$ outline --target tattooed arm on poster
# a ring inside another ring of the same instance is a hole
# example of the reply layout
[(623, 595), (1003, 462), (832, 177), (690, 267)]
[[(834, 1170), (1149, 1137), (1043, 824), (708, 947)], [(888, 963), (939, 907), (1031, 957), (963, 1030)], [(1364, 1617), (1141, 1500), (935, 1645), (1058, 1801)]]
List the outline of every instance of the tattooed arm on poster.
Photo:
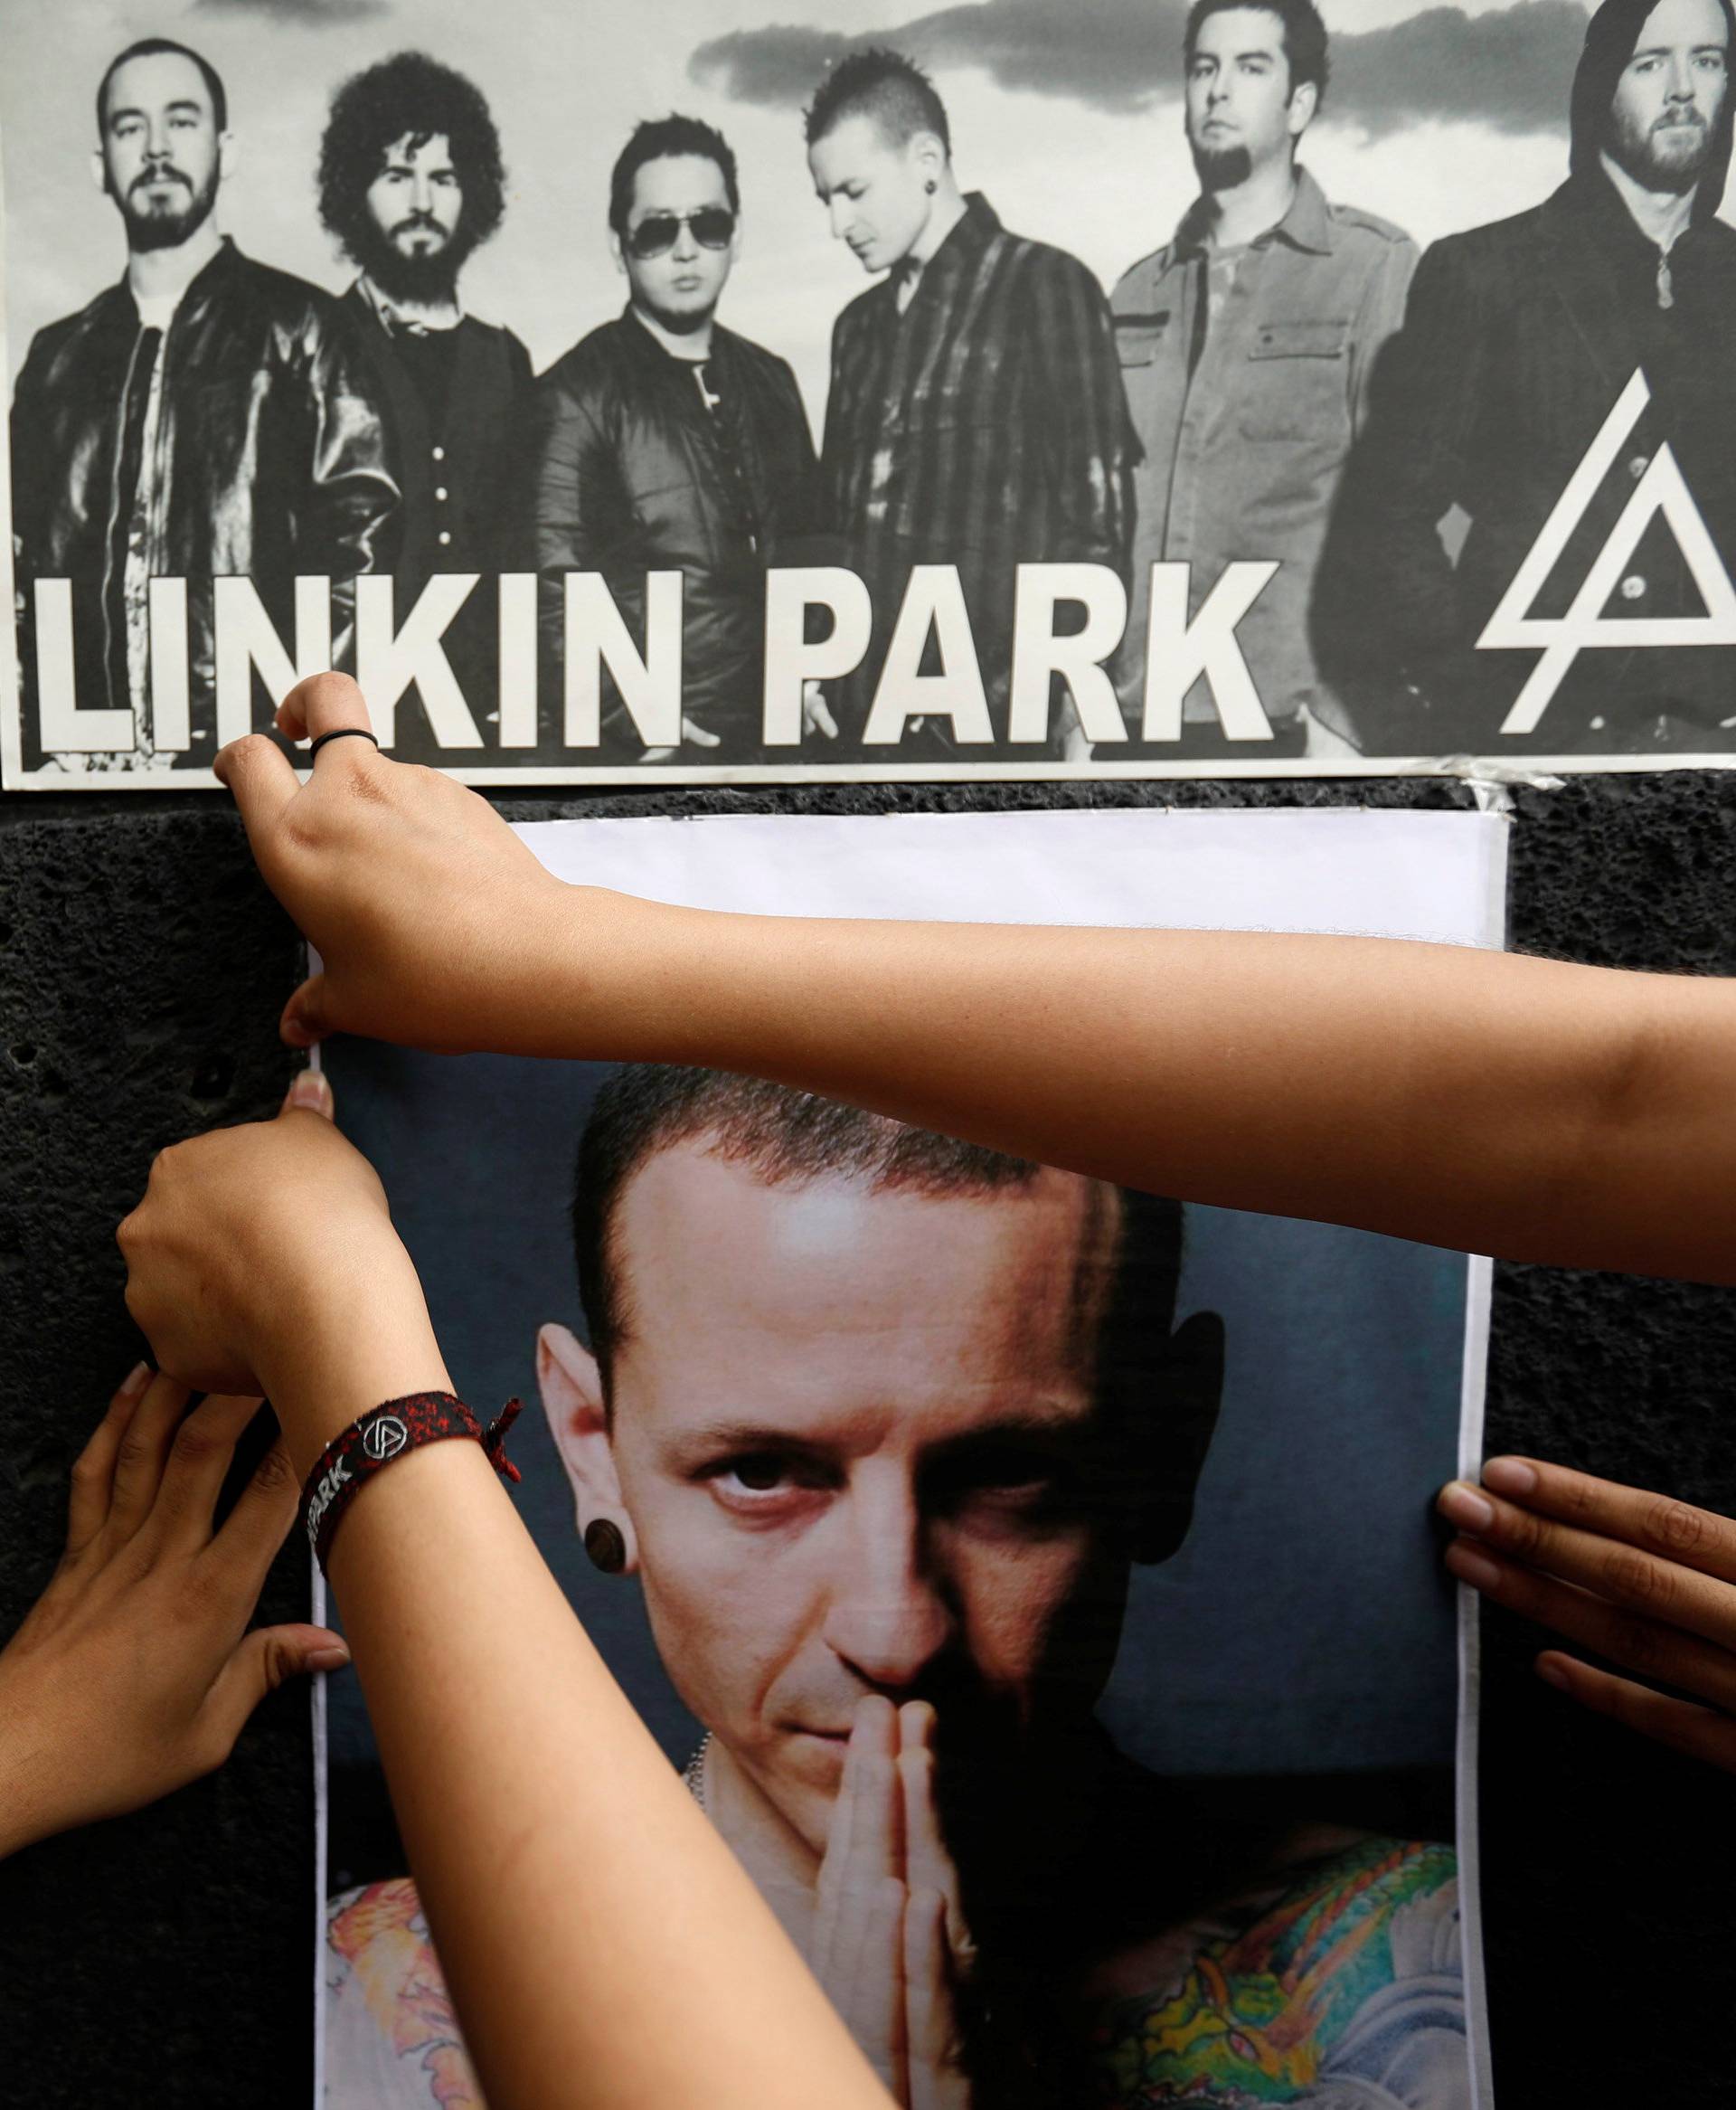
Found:
[(933, 1708), (925, 1702), (893, 1703), (877, 1695), (858, 1703), (818, 1880), (808, 1960), (822, 1986), (901, 2110), (969, 2110), (970, 2089), (958, 2065), (953, 1987), (973, 1954), (960, 1901), (958, 1872), (942, 1841), (934, 1798)]

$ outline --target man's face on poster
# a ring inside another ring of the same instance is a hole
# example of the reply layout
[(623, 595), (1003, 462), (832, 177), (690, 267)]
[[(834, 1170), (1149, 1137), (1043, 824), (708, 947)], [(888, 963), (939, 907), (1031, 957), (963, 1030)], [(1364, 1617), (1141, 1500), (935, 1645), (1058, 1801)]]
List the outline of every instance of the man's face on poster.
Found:
[(613, 239), (618, 262), (628, 279), (634, 304), (674, 332), (692, 330), (708, 319), (717, 308), (739, 251), (740, 229), (722, 167), (707, 155), (670, 155), (652, 160), (637, 170), (625, 229)]
[(942, 142), (925, 132), (901, 143), (869, 112), (847, 115), (809, 147), (808, 162), (816, 194), (829, 212), (832, 234), (844, 241), (865, 270), (873, 274), (892, 269), (912, 253), (930, 218), (936, 185), (947, 163)]
[(1728, 28), (1719, 0), (1661, 0), (1642, 26), (1633, 55), (1619, 78), (1611, 107), (1609, 147), (1611, 156), (1641, 187), (1654, 192), (1683, 194), (1694, 188), (1705, 166), (1728, 90)]
[(386, 147), (380, 169), (365, 193), (364, 203), (373, 238), (402, 274), (448, 286), (456, 279), (458, 233), (463, 210), (463, 188), (446, 136), (406, 133)]
[(1295, 142), (1312, 118), (1317, 92), (1310, 83), (1292, 91), (1283, 21), (1264, 7), (1231, 7), (1205, 17), (1186, 56), (1184, 112), (1186, 135), (1202, 184), (1209, 191), (1236, 188), (1253, 174), (1291, 156)]
[(115, 202), (125, 222), (129, 249), (140, 252), (179, 247), (204, 223), (213, 208), (221, 177), (223, 144), (210, 89), (198, 64), (182, 53), (153, 53), (131, 59), (114, 73), (106, 90), (99, 152), (102, 188)]
[(616, 1355), (610, 1458), (661, 1659), (684, 1699), (815, 1851), (823, 1847), (855, 1704), (868, 1693), (934, 1703), (944, 1744), (1007, 1754), (1038, 1721), (1089, 1712), (1111, 1669), (1127, 1593), (1127, 1539), (1105, 1511), (1114, 1442), (1093, 1378), (1098, 1314), (1119, 1239), (1119, 1197), (1094, 1182), (1044, 1169), (1028, 1185), (938, 1196), (835, 1177), (775, 1186), (691, 1144), (654, 1156), (620, 1196), (612, 1247), (628, 1327)]

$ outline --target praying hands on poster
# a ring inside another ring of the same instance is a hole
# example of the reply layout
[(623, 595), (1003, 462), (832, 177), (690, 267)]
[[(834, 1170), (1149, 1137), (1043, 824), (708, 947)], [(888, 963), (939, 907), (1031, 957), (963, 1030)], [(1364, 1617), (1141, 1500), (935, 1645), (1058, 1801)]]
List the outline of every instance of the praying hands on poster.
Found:
[(958, 1874), (943, 1841), (934, 1799), (933, 1708), (924, 1702), (894, 1703), (872, 1695), (858, 1702), (817, 1882), (808, 1962), (834, 2005), (902, 2110), (969, 2110), (970, 2088), (958, 2065), (953, 1987), (972, 1953), (960, 1902)]

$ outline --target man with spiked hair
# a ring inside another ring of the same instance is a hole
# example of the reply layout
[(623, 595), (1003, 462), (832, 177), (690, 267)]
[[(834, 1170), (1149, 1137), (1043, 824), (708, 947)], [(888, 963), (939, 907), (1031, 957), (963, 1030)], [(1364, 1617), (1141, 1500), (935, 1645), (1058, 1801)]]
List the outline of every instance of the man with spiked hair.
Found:
[[(1106, 298), (1092, 274), (1068, 252), (1007, 232), (982, 194), (962, 192), (954, 170), (948, 117), (929, 75), (904, 55), (872, 48), (841, 59), (821, 82), (805, 117), (809, 170), (835, 235), (879, 281), (844, 309), (835, 327), (822, 462), (833, 525), (872, 593), (874, 640), (856, 684), (852, 731), (875, 736), (867, 711), (914, 566), (956, 567), (999, 742), (1005, 737), (1016, 567), (1028, 563), (1108, 565), (1126, 576), (1133, 520), (1133, 448)], [(901, 752), (942, 759), (983, 740), (981, 714), (975, 721), (933, 716)]]

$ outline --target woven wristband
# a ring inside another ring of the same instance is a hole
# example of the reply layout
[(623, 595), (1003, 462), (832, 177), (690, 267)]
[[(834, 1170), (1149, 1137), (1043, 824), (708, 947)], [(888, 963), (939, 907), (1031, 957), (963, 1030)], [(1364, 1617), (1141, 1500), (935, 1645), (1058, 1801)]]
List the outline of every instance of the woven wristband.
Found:
[(388, 1401), (363, 1415), (328, 1444), (311, 1471), (303, 1490), (304, 1517), (309, 1544), (324, 1572), (338, 1523), (365, 1481), (414, 1448), (455, 1437), (478, 1441), (495, 1469), (507, 1481), (519, 1481), (519, 1469), (505, 1456), (503, 1443), (523, 1404), (515, 1398), (507, 1401), (499, 1417), (486, 1431), (465, 1404), (450, 1393), (427, 1391)]

